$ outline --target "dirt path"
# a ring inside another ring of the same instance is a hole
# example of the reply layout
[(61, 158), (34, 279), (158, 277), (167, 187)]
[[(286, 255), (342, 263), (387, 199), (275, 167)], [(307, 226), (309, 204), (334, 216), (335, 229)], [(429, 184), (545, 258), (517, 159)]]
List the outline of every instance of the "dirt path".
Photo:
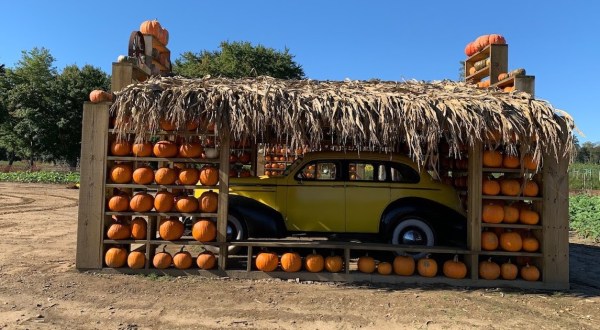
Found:
[(273, 280), (261, 281), (195, 278), (153, 277), (80, 273), (74, 269), (78, 191), (52, 185), (14, 184), (0, 183), (0, 295), (0, 329), (55, 329), (59, 328), (106, 329), (211, 329), (232, 328), (255, 329), (374, 329), (425, 328), (438, 329), (474, 327), (487, 328), (561, 328), (565, 329), (600, 328), (600, 246), (574, 239), (571, 249), (572, 290), (558, 293), (524, 292), (513, 290), (453, 288), (441, 286), (403, 287), (354, 286), (328, 283), (291, 283)]

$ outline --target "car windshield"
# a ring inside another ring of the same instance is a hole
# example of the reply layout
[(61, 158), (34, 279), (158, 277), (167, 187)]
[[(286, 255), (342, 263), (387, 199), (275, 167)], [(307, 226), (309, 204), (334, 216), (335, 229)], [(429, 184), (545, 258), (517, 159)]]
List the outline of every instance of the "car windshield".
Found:
[(291, 164), (287, 166), (283, 173), (283, 176), (287, 176), (291, 171), (291, 170), (295, 168), (301, 163), (302, 159), (301, 157), (300, 157), (295, 160)]

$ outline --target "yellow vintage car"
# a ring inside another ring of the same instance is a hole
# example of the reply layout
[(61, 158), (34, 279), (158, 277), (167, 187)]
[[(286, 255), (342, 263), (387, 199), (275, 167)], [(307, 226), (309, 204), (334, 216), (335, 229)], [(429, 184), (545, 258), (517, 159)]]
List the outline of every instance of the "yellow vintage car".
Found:
[[(450, 186), (433, 179), (427, 171), (418, 168), (414, 162), (403, 155), (367, 152), (310, 152), (287, 167), (282, 177), (230, 178), (228, 240), (243, 240), (249, 238), (280, 238), (295, 235), (347, 237), (359, 237), (364, 240), (410, 245), (448, 245), (463, 246), (466, 240), (466, 218), (457, 192)], [(199, 189), (194, 193), (198, 196), (204, 191)]]

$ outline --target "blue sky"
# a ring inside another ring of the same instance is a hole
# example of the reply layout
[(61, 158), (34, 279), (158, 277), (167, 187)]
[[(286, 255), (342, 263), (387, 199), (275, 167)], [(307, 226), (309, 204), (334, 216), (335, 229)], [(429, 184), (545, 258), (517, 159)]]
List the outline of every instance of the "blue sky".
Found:
[(0, 30), (0, 62), (10, 67), (21, 57), (21, 51), (37, 47), (47, 47), (57, 60), (58, 70), (69, 64), (92, 64), (110, 73), (110, 64), (121, 54), (126, 54), (129, 34), (144, 20), (156, 17), (170, 32), (170, 47), (173, 60), (185, 51), (215, 50), (221, 40), (237, 41), (242, 40), (279, 49), (288, 47), (309, 78), (330, 80), (379, 78), (385, 80), (417, 79), (422, 80), (457, 79), (459, 63), (464, 57), (464, 45), (482, 34), (499, 33), (505, 36), (509, 45), (509, 68), (524, 67), (529, 75), (536, 75), (536, 96), (571, 114), (585, 135), (580, 141), (600, 142), (600, 105), (597, 101), (600, 91), (600, 1), (518, 1), (506, 0), (501, 2), (443, 1), (151, 1), (105, 1), (101, 2), (20, 0), (4, 2)]

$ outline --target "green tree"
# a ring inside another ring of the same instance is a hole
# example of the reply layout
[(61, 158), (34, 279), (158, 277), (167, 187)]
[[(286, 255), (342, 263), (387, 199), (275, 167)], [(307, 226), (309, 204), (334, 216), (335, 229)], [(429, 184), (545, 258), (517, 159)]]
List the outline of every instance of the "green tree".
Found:
[(261, 75), (265, 75), (283, 79), (300, 79), (304, 78), (304, 72), (301, 66), (293, 60), (294, 56), (290, 54), (287, 47), (283, 52), (260, 45), (254, 46), (248, 42), (229, 42), (225, 41), (220, 44), (220, 50), (212, 51), (203, 50), (201, 53), (185, 52), (175, 62), (173, 70), (176, 73), (188, 77), (202, 77), (206, 75), (219, 76), (232, 78), (243, 77), (252, 77)]

